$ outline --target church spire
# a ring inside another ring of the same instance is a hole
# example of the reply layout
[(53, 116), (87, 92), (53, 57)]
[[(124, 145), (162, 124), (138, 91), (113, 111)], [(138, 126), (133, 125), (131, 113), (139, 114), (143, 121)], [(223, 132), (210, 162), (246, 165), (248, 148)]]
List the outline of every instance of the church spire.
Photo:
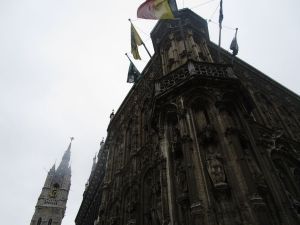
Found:
[(64, 157), (63, 155), (62, 161), (65, 160), (63, 161), (68, 161), (69, 163), (70, 159), (71, 151), (71, 146), (72, 142), (74, 139), (74, 137), (71, 137), (70, 140), (71, 140), (67, 149), (65, 153), (64, 152)]
[(70, 158), (71, 152), (71, 143), (74, 138), (72, 137), (69, 145), (62, 158), (62, 160), (57, 169), (55, 163), (49, 171), (41, 193), (39, 197), (36, 205), (36, 209), (31, 221), (30, 225), (38, 225), (50, 224), (61, 225), (61, 223), (65, 213), (68, 196), (71, 184), (71, 169), (69, 165)]
[(58, 168), (58, 170), (65, 170), (70, 167), (69, 166), (69, 165), (71, 153), (71, 148), (72, 142), (74, 139), (74, 137), (69, 138), (71, 139), (71, 140), (67, 149), (64, 154), (62, 158), (62, 160)]

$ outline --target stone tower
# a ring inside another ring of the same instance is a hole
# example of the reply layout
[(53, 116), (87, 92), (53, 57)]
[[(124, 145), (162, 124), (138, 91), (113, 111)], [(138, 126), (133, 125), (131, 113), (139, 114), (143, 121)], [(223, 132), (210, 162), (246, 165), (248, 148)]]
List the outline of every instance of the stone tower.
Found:
[(71, 182), (71, 169), (70, 165), (71, 145), (73, 138), (71, 138), (71, 141), (67, 149), (62, 158), (62, 160), (57, 169), (54, 163), (53, 167), (49, 171), (37, 203), (35, 208), (35, 212), (32, 218), (30, 225), (61, 225), (66, 209), (66, 205), (70, 188)]
[(159, 20), (151, 33), (155, 53), (144, 69), (141, 78), (132, 88), (110, 121), (107, 131), (107, 138), (99, 153), (96, 165), (89, 180), (89, 185), (84, 194), (82, 203), (75, 221), (77, 225), (248, 225), (300, 225), (300, 97), (237, 57), (233, 61), (230, 53), (221, 48), (218, 58), (218, 46), (210, 41), (207, 22), (189, 9), (182, 9), (177, 14), (175, 20)]

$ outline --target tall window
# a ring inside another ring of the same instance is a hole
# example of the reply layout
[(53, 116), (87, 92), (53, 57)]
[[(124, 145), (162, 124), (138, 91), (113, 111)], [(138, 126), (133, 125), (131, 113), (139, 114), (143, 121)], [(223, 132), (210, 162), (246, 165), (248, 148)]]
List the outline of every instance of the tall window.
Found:
[(49, 218), (48, 225), (51, 225), (52, 223), (52, 219), (50, 219)]
[(37, 224), (37, 225), (41, 225), (42, 220), (43, 219), (39, 218)]

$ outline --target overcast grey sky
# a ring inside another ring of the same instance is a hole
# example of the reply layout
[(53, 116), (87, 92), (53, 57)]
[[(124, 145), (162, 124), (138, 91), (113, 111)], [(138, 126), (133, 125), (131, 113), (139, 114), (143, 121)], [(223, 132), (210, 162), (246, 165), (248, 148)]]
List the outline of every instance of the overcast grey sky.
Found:
[[(140, 0), (120, 1), (84, 0), (0, 0), (0, 152), (0, 173), (1, 181), (0, 202), (1, 223), (7, 225), (29, 225), (39, 195), (48, 171), (54, 162), (59, 163), (68, 145), (70, 135), (75, 137), (72, 149), (72, 184), (63, 225), (72, 225), (80, 205), (85, 183), (89, 175), (94, 154), (98, 151), (101, 138), (105, 136), (111, 110), (117, 109), (132, 85), (125, 82), (129, 63), (123, 53), (130, 52), (130, 25), (127, 19), (130, 17), (147, 46), (153, 54), (149, 33), (156, 22), (136, 19), (136, 9), (144, 1)], [(300, 0), (258, 0), (244, 1), (224, 0), (224, 23), (222, 46), (228, 50), (234, 31), (225, 27), (239, 27), (238, 41), (240, 48), (239, 57), (296, 93), (300, 93), (299, 63), (300, 15)], [(212, 15), (219, 3), (218, 0), (212, 1), (207, 5), (198, 6), (208, 0), (177, 1), (179, 8), (189, 7), (205, 19), (218, 20), (218, 10)], [(211, 40), (217, 42), (218, 26), (209, 22)], [(144, 50), (140, 48), (143, 60), (136, 65), (142, 69), (149, 59)]]

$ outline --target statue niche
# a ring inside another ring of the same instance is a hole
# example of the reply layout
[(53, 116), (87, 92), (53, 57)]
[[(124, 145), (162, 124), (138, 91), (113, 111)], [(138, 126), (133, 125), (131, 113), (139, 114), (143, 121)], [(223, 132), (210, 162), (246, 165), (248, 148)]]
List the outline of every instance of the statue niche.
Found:
[(208, 173), (211, 180), (214, 186), (214, 187), (219, 188), (217, 187), (227, 186), (226, 180), (226, 176), (224, 171), (223, 164), (221, 161), (221, 158), (217, 155), (212, 155), (208, 157), (206, 161)]

